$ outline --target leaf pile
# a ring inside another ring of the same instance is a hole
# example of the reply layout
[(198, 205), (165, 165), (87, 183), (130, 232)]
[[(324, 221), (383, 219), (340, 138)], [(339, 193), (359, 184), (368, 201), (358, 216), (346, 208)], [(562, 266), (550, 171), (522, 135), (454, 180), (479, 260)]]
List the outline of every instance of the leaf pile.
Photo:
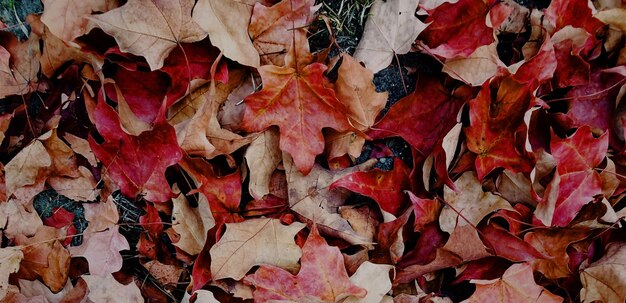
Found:
[[(31, 14), (24, 21), (33, 29), (28, 39), (19, 39), (8, 31), (0, 31), (0, 290), (0, 302), (478, 302), (623, 302), (626, 298), (626, 201), (626, 9), (623, 1), (552, 0), (547, 9), (530, 9), (508, 0), (377, 0), (371, 6), (361, 39), (352, 57), (332, 40), (318, 52), (311, 52), (309, 27), (319, 18), (314, 0), (89, 0), (43, 0), (43, 14)], [(395, 103), (374, 86), (375, 73), (390, 67), (416, 87)], [(405, 154), (389, 142), (406, 142)], [(129, 222), (126, 212), (134, 212), (138, 222)]]

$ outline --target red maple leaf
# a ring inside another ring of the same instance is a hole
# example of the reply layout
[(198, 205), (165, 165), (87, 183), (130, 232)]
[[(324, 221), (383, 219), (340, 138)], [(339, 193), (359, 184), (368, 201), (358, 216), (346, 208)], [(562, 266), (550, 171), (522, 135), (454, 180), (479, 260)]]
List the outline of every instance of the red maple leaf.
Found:
[(129, 197), (133, 197), (139, 194), (144, 195), (146, 200), (153, 202), (165, 202), (174, 196), (164, 175), (166, 168), (177, 163), (182, 157), (182, 153), (176, 139), (174, 128), (162, 119), (158, 119), (152, 130), (146, 131), (137, 136), (132, 136), (124, 132), (120, 125), (119, 117), (111, 107), (101, 100), (97, 105), (93, 115), (97, 130), (105, 141), (99, 145), (93, 136), (89, 136), (89, 144), (94, 154), (104, 165), (103, 172), (107, 173), (120, 187), (123, 194)]
[(246, 131), (262, 131), (273, 125), (279, 126), (280, 134), (280, 149), (290, 154), (293, 158), (295, 164), (299, 171), (307, 175), (312, 168), (316, 156), (324, 151), (324, 139), (321, 128), (329, 127), (341, 132), (349, 130), (349, 126), (346, 107), (336, 98), (334, 91), (326, 86), (323, 74), (327, 67), (318, 63), (313, 63), (299, 70), (291, 67), (265, 66), (258, 69), (263, 81), (263, 90), (245, 98), (246, 107), (242, 124), (242, 129)]

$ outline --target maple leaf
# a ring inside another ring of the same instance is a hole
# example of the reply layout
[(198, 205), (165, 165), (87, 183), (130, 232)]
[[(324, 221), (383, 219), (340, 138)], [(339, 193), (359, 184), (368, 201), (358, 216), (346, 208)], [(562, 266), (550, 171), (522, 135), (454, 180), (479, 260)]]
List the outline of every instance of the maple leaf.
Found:
[(254, 140), (251, 143), (246, 150), (245, 157), (247, 163), (250, 170), (250, 177), (249, 190), (251, 195), (256, 199), (261, 199), (265, 195), (270, 193), (270, 180), (273, 173), (282, 160), (282, 154), (279, 148), (279, 135), (276, 129), (270, 128), (261, 134)]
[(467, 56), (462, 56), (446, 59), (443, 71), (453, 78), (463, 81), (472, 86), (480, 86), (488, 80), (495, 76), (499, 67), (505, 65), (500, 60), (497, 53), (497, 43), (494, 42), (488, 45), (484, 45), (477, 48), (474, 52)]
[(273, 125), (278, 125), (280, 133), (280, 149), (291, 155), (298, 170), (305, 174), (309, 173), (313, 166), (315, 157), (324, 151), (324, 140), (322, 132), (322, 128), (330, 127), (340, 132), (350, 130), (345, 106), (336, 98), (334, 91), (324, 84), (323, 72), (327, 69), (323, 64), (313, 63), (299, 70), (289, 67), (281, 67), (269, 65), (260, 67), (259, 72), (263, 81), (263, 89), (245, 98), (246, 107), (241, 127), (246, 131), (263, 131)]
[(563, 302), (563, 298), (553, 294), (544, 288), (536, 284), (533, 277), (532, 268), (525, 263), (511, 265), (501, 278), (493, 280), (471, 280), (472, 283), (476, 284), (476, 290), (471, 297), (463, 301), (463, 303), (480, 302), (535, 302), (558, 303)]
[(211, 270), (213, 279), (217, 280), (225, 278), (241, 279), (255, 265), (271, 265), (295, 272), (299, 267), (297, 262), (301, 255), (300, 247), (294, 241), (295, 236), (305, 225), (299, 222), (295, 222), (287, 226), (280, 223), (278, 219), (257, 218), (238, 223), (227, 223), (225, 233), (211, 249)]
[(33, 34), (33, 38), (23, 42), (11, 41), (5, 45), (0, 47), (0, 98), (4, 98), (11, 95), (22, 95), (34, 91), (37, 87), (37, 78), (40, 67), (40, 61), (41, 54), (38, 41)]
[[(334, 84), (334, 88), (337, 98), (346, 106), (349, 122), (356, 129), (362, 132), (369, 130), (374, 125), (376, 117), (385, 106), (388, 96), (387, 92), (381, 93), (377, 92), (373, 82), (374, 75), (351, 56), (345, 54), (334, 59), (333, 70), (338, 64), (337, 79)], [(347, 134), (337, 133), (327, 136), (328, 157), (332, 159), (343, 155), (347, 153), (351, 156), (357, 158), (361, 153), (365, 140), (363, 135), (352, 132)]]
[(592, 16), (592, 12), (587, 0), (575, 0), (571, 1), (563, 0), (556, 0), (551, 2), (545, 12), (546, 19), (554, 26), (554, 31), (558, 31), (568, 25), (575, 27), (584, 29), (591, 34), (595, 35), (597, 30), (603, 26), (603, 23)]
[(302, 249), (301, 267), (296, 277), (284, 270), (275, 266), (261, 265), (255, 273), (244, 278), (244, 282), (255, 286), (254, 297), (255, 301), (262, 302), (273, 300), (286, 300), (297, 301), (312, 298), (328, 302), (336, 302), (351, 295), (361, 298), (366, 295), (366, 291), (351, 282), (345, 269), (342, 255), (338, 248), (329, 246), (319, 233), (314, 225)]
[[(248, 33), (255, 47), (261, 56), (261, 63), (265, 65), (269, 64), (279, 66), (285, 66), (285, 56), (289, 48), (299, 48), (298, 53), (309, 52), (306, 27), (312, 22), (314, 15), (314, 0), (283, 0), (271, 7), (267, 7), (259, 3), (255, 4), (248, 29)], [(299, 58), (300, 63), (305, 65), (309, 62), (303, 62), (309, 58)]]
[(192, 194), (196, 192), (200, 192), (207, 198), (216, 226), (220, 227), (225, 223), (229, 223), (240, 222), (244, 220), (241, 216), (239, 206), (241, 199), (241, 191), (242, 185), (240, 172), (238, 171), (225, 176), (220, 176), (215, 173), (211, 164), (201, 159), (193, 159), (185, 155), (179, 164), (193, 179), (197, 186), (197, 190), (187, 194)]
[(524, 240), (532, 245), (546, 255), (552, 257), (551, 259), (538, 259), (531, 261), (532, 268), (542, 273), (549, 279), (555, 279), (568, 277), (571, 273), (569, 265), (569, 257), (566, 250), (570, 244), (584, 239), (589, 235), (589, 231), (582, 229), (542, 229), (528, 233), (524, 236)]
[(193, 20), (203, 29), (209, 34), (212, 43), (222, 51), (226, 57), (245, 65), (254, 67), (258, 67), (260, 64), (259, 54), (252, 43), (248, 34), (248, 27), (252, 13), (254, 3), (259, 2), (256, 0), (199, 0), (193, 11)]
[(369, 161), (357, 166), (352, 167), (339, 171), (330, 171), (323, 168), (318, 165), (313, 166), (312, 171), (307, 175), (302, 174), (295, 166), (294, 162), (289, 156), (284, 154), (283, 157), (283, 164), (285, 168), (288, 190), (289, 205), (291, 209), (305, 220), (309, 222), (315, 222), (323, 232), (343, 239), (352, 244), (365, 244), (370, 242), (357, 234), (347, 221), (337, 214), (337, 208), (342, 205), (350, 193), (348, 191), (341, 189), (330, 190), (329, 186), (335, 181), (344, 176), (357, 171), (361, 171), (369, 169), (374, 165), (375, 161)]
[(411, 47), (417, 37), (428, 25), (421, 22), (415, 14), (419, 0), (412, 0), (408, 1), (398, 0), (379, 1), (374, 2), (370, 10), (370, 15), (367, 20), (361, 39), (354, 53), (355, 58), (365, 63), (366, 67), (375, 73), (387, 67), (395, 56), (405, 54), (411, 50)]
[(17, 80), (20, 76), (15, 74), (11, 67), (10, 63), (10, 59), (11, 55), (4, 47), (0, 46), (0, 98), (4, 98), (11, 95), (21, 95), (28, 92), (30, 89), (27, 83)]
[[(116, 81), (114, 85), (105, 85), (104, 87), (108, 98), (118, 102), (118, 110), (122, 116), (121, 102), (126, 102), (132, 114), (142, 121), (149, 124), (154, 122), (158, 115), (165, 97), (169, 84), (165, 73), (158, 71), (152, 71), (148, 72), (136, 70), (126, 70), (120, 67), (117, 72), (111, 78)], [(119, 88), (119, 93), (113, 88), (115, 87)]]
[(178, 240), (174, 245), (191, 255), (195, 255), (199, 254), (203, 247), (207, 237), (207, 233), (215, 224), (215, 220), (212, 215), (207, 198), (203, 195), (200, 196), (197, 207), (193, 208), (189, 205), (188, 201), (183, 194), (173, 199), (172, 222), (172, 227), (178, 235)]
[(19, 247), (6, 247), (0, 249), (0, 300), (4, 299), (8, 292), (9, 282), (9, 274), (18, 272), (20, 267), (20, 263), (24, 256), (22, 252)]
[[(519, 141), (524, 139), (526, 131), (526, 126), (523, 119), (525, 112), (530, 106), (531, 95), (527, 86), (509, 76), (497, 81), (485, 82), (476, 98), (469, 101), (470, 113), (470, 126), (464, 129), (467, 140), (467, 148), (477, 154), (475, 162), (479, 180), (481, 180), (494, 169), (500, 167), (516, 172), (530, 173), (532, 166), (532, 156), (524, 150), (520, 150)], [(497, 88), (497, 92), (493, 96), (492, 87)]]
[(176, 1), (158, 0), (130, 0), (120, 7), (99, 15), (93, 15), (89, 18), (93, 23), (91, 27), (98, 26), (105, 32), (115, 38), (123, 52), (128, 52), (145, 58), (153, 71), (162, 67), (165, 59), (171, 50), (175, 48), (179, 43), (190, 43), (204, 39), (207, 34), (191, 18), (191, 11), (195, 2), (191, 0)]
[(32, 206), (27, 203), (22, 202), (16, 199), (11, 199), (8, 201), (0, 203), (0, 226), (4, 227), (3, 235), (12, 240), (19, 235), (29, 236), (33, 236), (43, 224), (42, 220)]
[(394, 165), (392, 171), (383, 171), (379, 169), (363, 172), (355, 172), (339, 179), (331, 184), (329, 188), (332, 190), (338, 187), (342, 187), (359, 194), (370, 197), (376, 201), (383, 210), (396, 216), (398, 215), (406, 201), (406, 197), (404, 190), (410, 189), (410, 180), (409, 176), (410, 170), (402, 160), (398, 159), (394, 161)]
[(583, 206), (593, 200), (594, 196), (602, 193), (602, 180), (599, 173), (595, 169), (605, 157), (608, 146), (608, 132), (598, 138), (594, 138), (589, 126), (582, 126), (570, 137), (562, 139), (553, 133), (550, 145), (551, 152), (556, 162), (557, 168), (553, 179), (546, 189), (543, 197), (535, 210), (535, 216), (544, 224), (548, 226), (566, 226), (576, 215)]
[(350, 281), (355, 285), (368, 291), (364, 298), (360, 298), (350, 297), (343, 301), (344, 303), (369, 302), (381, 302), (383, 298), (392, 288), (392, 284), (389, 278), (389, 273), (394, 267), (388, 264), (375, 264), (365, 260), (359, 267), (355, 273), (350, 277)]
[(89, 290), (87, 297), (94, 302), (120, 302), (137, 303), (144, 302), (144, 300), (139, 289), (134, 281), (127, 285), (122, 284), (115, 280), (115, 278), (110, 274), (100, 276), (98, 275), (84, 275), (80, 277), (86, 282)]
[(481, 185), (473, 172), (466, 172), (460, 178), (455, 181), (455, 186), (460, 192), (456, 192), (448, 188), (444, 188), (444, 199), (447, 203), (441, 211), (439, 221), (441, 230), (450, 233), (456, 228), (467, 225), (471, 225), (476, 226), (487, 215), (499, 209), (504, 209), (513, 210), (509, 202), (500, 197), (489, 192), (484, 192)]
[(430, 25), (420, 34), (419, 38), (429, 49), (430, 53), (446, 58), (450, 58), (458, 56), (467, 56), (474, 52), (477, 47), (490, 44), (494, 41), (493, 34), (493, 29), (488, 27), (485, 20), (489, 12), (489, 8), (483, 0), (461, 0), (455, 3), (446, 3), (442, 4), (429, 13), (429, 17), (425, 21)]
[(152, 130), (144, 132), (137, 136), (132, 136), (125, 133), (120, 126), (119, 118), (110, 106), (103, 102), (98, 102), (94, 115), (96, 127), (99, 133), (106, 141), (99, 145), (93, 137), (89, 137), (89, 143), (95, 155), (103, 164), (106, 168), (106, 172), (120, 187), (124, 195), (133, 197), (139, 194), (145, 195), (146, 200), (153, 202), (164, 202), (171, 198), (173, 194), (165, 178), (164, 174), (167, 167), (177, 163), (182, 158), (182, 153), (176, 141), (176, 136), (173, 128), (164, 121), (158, 121)]
[[(456, 115), (461, 107), (469, 97), (470, 91), (462, 87), (452, 92), (448, 91), (435, 77), (425, 77), (419, 79), (416, 90), (411, 94), (403, 98), (393, 105), (384, 117), (373, 126), (367, 134), (374, 139), (396, 136), (400, 136), (419, 152), (422, 156), (427, 157), (436, 145), (440, 144), (445, 135), (456, 123)], [(432, 123), (433, 119), (441, 123)]]
[(87, 29), (89, 20), (84, 17), (88, 17), (93, 12), (104, 12), (117, 7), (117, 0), (90, 0), (86, 1), (80, 0), (43, 0), (44, 10), (40, 20), (46, 24), (52, 33), (56, 36), (66, 41), (71, 41), (87, 32)]
[(583, 302), (592, 302), (596, 301), (607, 302), (620, 302), (626, 300), (626, 284), (624, 283), (626, 271), (626, 245), (622, 242), (616, 242), (611, 244), (606, 248), (606, 252), (602, 258), (592, 263), (580, 272), (580, 277), (583, 287), (580, 291), (580, 296)]
[(64, 232), (48, 226), (41, 226), (35, 235), (29, 238), (22, 235), (18, 235), (15, 240), (16, 244), (23, 246), (22, 250), (24, 257), (21, 262), (20, 268), (17, 274), (20, 278), (32, 280), (40, 277), (47, 286), (53, 291), (57, 292), (61, 290), (66, 283), (69, 274), (70, 254), (64, 246), (56, 239), (64, 237)]
[(106, 230), (98, 232), (90, 235), (83, 240), (83, 244), (77, 247), (70, 247), (71, 256), (82, 256), (86, 258), (89, 264), (89, 274), (102, 276), (119, 271), (122, 267), (122, 256), (120, 253), (121, 250), (130, 250), (129, 242), (119, 233), (117, 225)]

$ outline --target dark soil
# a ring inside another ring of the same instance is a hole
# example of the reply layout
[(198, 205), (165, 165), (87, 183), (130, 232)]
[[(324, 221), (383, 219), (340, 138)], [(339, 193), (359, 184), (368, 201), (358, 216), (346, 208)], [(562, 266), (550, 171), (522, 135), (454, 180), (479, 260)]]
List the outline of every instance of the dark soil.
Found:
[(41, 0), (0, 0), (0, 19), (8, 28), (0, 30), (8, 30), (21, 40), (27, 39), (30, 32), (30, 26), (24, 21), (26, 16), (29, 14), (41, 14), (43, 11), (43, 6)]

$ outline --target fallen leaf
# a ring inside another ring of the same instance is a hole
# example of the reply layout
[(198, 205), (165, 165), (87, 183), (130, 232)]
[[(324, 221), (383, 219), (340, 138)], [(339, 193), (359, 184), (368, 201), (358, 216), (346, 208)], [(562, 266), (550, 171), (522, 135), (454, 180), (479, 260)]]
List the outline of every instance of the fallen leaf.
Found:
[(4, 248), (0, 248), (0, 300), (4, 299), (8, 292), (9, 288), (9, 274), (18, 272), (20, 267), (20, 263), (24, 256), (22, 252), (19, 247), (6, 247)]
[(524, 241), (529, 243), (542, 253), (552, 258), (549, 259), (540, 259), (532, 260), (530, 263), (534, 270), (541, 272), (547, 279), (556, 279), (568, 277), (571, 273), (569, 265), (569, 257), (566, 250), (570, 244), (584, 239), (589, 235), (589, 231), (582, 229), (559, 229), (541, 229), (527, 233), (524, 237)]
[(409, 176), (410, 170), (400, 158), (394, 161), (393, 169), (389, 171), (384, 171), (379, 169), (375, 169), (368, 171), (355, 172), (345, 176), (333, 182), (329, 187), (331, 191), (338, 187), (342, 187), (351, 191), (374, 199), (383, 210), (396, 216), (400, 215), (404, 205), (406, 205), (406, 195), (404, 191), (410, 189), (411, 185)]
[(486, 24), (486, 18), (490, 9), (483, 0), (460, 0), (454, 3), (444, 3), (429, 12), (429, 16), (425, 21), (430, 25), (419, 35), (419, 39), (429, 48), (428, 52), (446, 58), (451, 58), (459, 56), (467, 56), (474, 52), (478, 47), (491, 44), (494, 40), (493, 35), (493, 29)]
[(254, 299), (258, 302), (265, 302), (273, 300), (292, 300), (300, 301), (304, 299), (331, 302), (337, 302), (351, 295), (360, 298), (364, 298), (367, 292), (350, 281), (344, 266), (342, 256), (338, 248), (329, 246), (314, 226), (311, 231), (302, 249), (301, 267), (296, 277), (281, 268), (269, 265), (262, 265), (255, 273), (244, 278), (244, 282), (255, 286)]
[(504, 209), (513, 210), (509, 202), (500, 197), (489, 192), (484, 192), (481, 185), (473, 172), (466, 172), (455, 182), (455, 186), (459, 191), (458, 193), (448, 188), (444, 188), (444, 199), (447, 203), (442, 210), (439, 219), (440, 229), (451, 234), (455, 228), (467, 225), (476, 226), (487, 215), (499, 209)]
[(52, 33), (56, 36), (66, 41), (71, 41), (87, 32), (89, 19), (85, 18), (90, 16), (92, 12), (105, 12), (118, 6), (117, 0), (91, 0), (87, 1), (77, 0), (43, 0), (44, 10), (40, 20), (46, 24)]
[(89, 290), (87, 297), (94, 302), (125, 302), (132, 303), (136, 302), (139, 303), (144, 302), (144, 300), (139, 289), (135, 283), (133, 282), (127, 285), (124, 285), (115, 280), (115, 279), (110, 273), (102, 276), (96, 275), (84, 275), (80, 277), (86, 282)]
[(385, 264), (375, 264), (367, 261), (362, 263), (355, 273), (350, 277), (350, 281), (355, 285), (368, 291), (365, 297), (358, 299), (354, 297), (349, 297), (342, 302), (351, 303), (380, 303), (384, 295), (385, 295), (391, 290), (392, 284), (389, 278), (389, 271), (395, 268), (391, 265)]
[(349, 196), (349, 192), (341, 189), (330, 190), (329, 186), (335, 181), (344, 176), (357, 171), (362, 171), (370, 168), (375, 164), (372, 161), (340, 171), (330, 171), (323, 168), (318, 165), (314, 165), (312, 170), (308, 175), (304, 175), (296, 168), (294, 163), (288, 155), (283, 154), (283, 162), (287, 178), (289, 204), (291, 209), (308, 222), (316, 223), (319, 229), (326, 233), (343, 239), (352, 244), (367, 244), (368, 242), (356, 233), (347, 221), (337, 214), (337, 208), (344, 203), (344, 200)]
[(265, 195), (270, 193), (270, 180), (272, 175), (282, 160), (282, 154), (279, 147), (279, 135), (276, 129), (270, 128), (261, 134), (255, 139), (251, 143), (248, 147), (244, 156), (250, 170), (250, 179), (249, 190), (251, 195), (256, 199), (261, 199)]
[(313, 63), (299, 70), (289, 67), (282, 67), (267, 65), (259, 68), (263, 83), (263, 89), (245, 98), (246, 107), (242, 124), (242, 129), (246, 131), (263, 131), (273, 125), (279, 126), (280, 134), (280, 149), (291, 155), (298, 170), (306, 175), (311, 171), (316, 156), (324, 152), (324, 140), (322, 132), (322, 128), (332, 128), (338, 131), (346, 131), (350, 129), (345, 107), (336, 97), (334, 91), (324, 84), (323, 72), (327, 69), (323, 64)]
[[(431, 77), (420, 77), (416, 86), (420, 87), (409, 95), (401, 99), (391, 107), (385, 116), (373, 126), (368, 135), (375, 139), (388, 137), (399, 136), (405, 140), (423, 156), (427, 157), (453, 127), (456, 123), (456, 116), (461, 107), (470, 97), (468, 89), (460, 88), (451, 92), (440, 83), (438, 79)], [(440, 123), (432, 123), (433, 119)]]
[(215, 225), (215, 221), (212, 215), (207, 199), (204, 195), (200, 195), (197, 207), (193, 208), (183, 194), (173, 199), (172, 222), (172, 227), (179, 236), (178, 241), (174, 245), (191, 255), (195, 255), (199, 254), (203, 247), (207, 237), (207, 232)]
[(525, 263), (511, 265), (500, 279), (490, 280), (471, 280), (472, 283), (476, 284), (476, 290), (469, 299), (462, 301), (467, 303), (476, 302), (553, 302), (558, 303), (563, 302), (563, 298), (553, 294), (544, 288), (536, 284), (534, 280), (531, 266)]
[(166, 168), (178, 162), (182, 158), (182, 153), (176, 141), (174, 130), (167, 122), (161, 121), (154, 125), (151, 131), (144, 132), (137, 136), (128, 135), (121, 128), (118, 116), (106, 102), (99, 102), (95, 113), (96, 127), (101, 136), (106, 140), (99, 145), (91, 135), (88, 141), (95, 155), (107, 168), (106, 172), (120, 187), (124, 195), (131, 197), (141, 194), (150, 202), (164, 202), (171, 198), (173, 194), (164, 175)]
[(260, 63), (259, 55), (252, 42), (248, 34), (248, 27), (252, 13), (253, 7), (257, 0), (199, 0), (193, 11), (193, 20), (204, 30), (209, 34), (212, 43), (222, 51), (226, 57), (247, 66), (258, 67)]
[[(385, 106), (388, 96), (387, 92), (380, 93), (376, 91), (373, 81), (374, 77), (373, 73), (364, 67), (356, 60), (350, 56), (345, 54), (335, 59), (333, 66), (339, 65), (337, 72), (338, 76), (334, 85), (334, 89), (337, 97), (342, 103), (346, 105), (349, 122), (355, 129), (362, 132), (366, 132), (374, 125), (376, 117)], [(339, 133), (335, 136), (331, 135), (327, 137), (327, 141), (330, 159), (341, 156), (347, 153), (351, 156), (357, 158), (361, 153), (365, 140), (362, 134), (352, 132), (348, 133)]]
[(297, 262), (301, 255), (301, 251), (294, 241), (295, 236), (305, 225), (296, 221), (288, 226), (281, 224), (278, 219), (260, 218), (258, 219), (250, 219), (243, 222), (226, 224), (226, 231), (219, 241), (211, 249), (211, 270), (213, 279), (217, 280), (225, 278), (232, 278), (239, 281), (254, 265), (273, 266), (285, 269), (294, 273), (299, 267)]
[(152, 70), (161, 68), (167, 55), (180, 43), (189, 43), (199, 41), (205, 38), (207, 34), (191, 18), (191, 11), (195, 2), (187, 0), (173, 2), (164, 0), (130, 0), (120, 7), (99, 15), (93, 15), (89, 17), (92, 23), (90, 27), (96, 26), (115, 38), (123, 52), (128, 52), (145, 58)]
[(494, 42), (488, 45), (484, 45), (477, 48), (474, 52), (467, 56), (454, 57), (446, 60), (444, 66), (443, 71), (452, 77), (473, 86), (481, 86), (487, 81), (495, 76), (498, 70), (498, 68), (504, 65), (498, 57), (497, 50), (496, 51), (497, 43)]
[(89, 263), (89, 270), (90, 274), (95, 275), (102, 276), (119, 271), (122, 267), (122, 256), (120, 253), (121, 250), (129, 250), (130, 248), (127, 240), (119, 232), (119, 226), (114, 226), (107, 230), (84, 236), (83, 245), (69, 248), (72, 256), (81, 256), (86, 258)]
[(52, 227), (45, 226), (41, 226), (35, 235), (29, 238), (22, 235), (18, 235), (15, 240), (15, 244), (23, 246), (21, 249), (24, 256), (17, 276), (24, 279), (33, 280), (39, 278), (54, 292), (60, 291), (65, 285), (68, 278), (70, 261), (70, 254), (64, 246), (60, 243), (58, 239), (64, 240), (65, 233)]
[(10, 162), (6, 164), (4, 168), (6, 183), (6, 191), (8, 197), (21, 187), (35, 185), (37, 183), (45, 181), (45, 175), (52, 164), (52, 160), (42, 142), (38, 140), (34, 140), (33, 142), (21, 150)]
[(594, 196), (602, 193), (602, 180), (599, 173), (595, 169), (604, 159), (608, 146), (608, 132), (598, 138), (594, 138), (589, 126), (580, 127), (571, 137), (563, 139), (553, 134), (550, 144), (551, 152), (557, 164), (557, 168), (553, 180), (548, 186), (535, 211), (535, 215), (545, 226), (565, 226), (572, 221), (582, 207), (593, 200)]
[(419, 34), (427, 28), (428, 24), (424, 24), (416, 17), (415, 13), (419, 0), (401, 1), (403, 0), (389, 0), (385, 1), (379, 0), (374, 2), (369, 12), (370, 15), (367, 20), (360, 42), (355, 51), (354, 56), (357, 60), (364, 62), (366, 67), (374, 73), (376, 73), (389, 65), (395, 56), (405, 54), (410, 51), (412, 45)]
[(580, 272), (580, 278), (583, 286), (580, 292), (580, 297), (582, 302), (592, 302), (596, 301), (607, 302), (620, 302), (626, 300), (626, 246), (624, 242), (617, 242), (609, 244), (606, 249), (606, 253), (598, 260), (592, 263)]
[[(307, 38), (307, 31), (306, 27), (313, 21), (315, 14), (314, 0), (283, 0), (270, 7), (267, 7), (259, 3), (255, 3), (248, 29), (248, 33), (255, 47), (260, 55), (262, 65), (268, 65), (285, 66), (285, 56), (290, 48), (299, 48), (298, 52), (308, 52), (309, 48)], [(295, 65), (303, 66), (310, 62), (310, 58), (305, 59), (303, 58)], [(308, 59), (309, 62), (304, 61)]]
[(519, 142), (526, 134), (526, 126), (524, 122), (524, 114), (530, 107), (531, 93), (526, 85), (519, 82), (509, 76), (499, 80), (493, 80), (484, 83), (477, 97), (469, 101), (470, 127), (463, 128), (466, 136), (468, 149), (477, 154), (475, 162), (478, 179), (481, 180), (497, 167), (502, 167), (516, 173), (520, 172), (529, 173), (532, 169), (533, 159), (531, 154), (521, 148)]

